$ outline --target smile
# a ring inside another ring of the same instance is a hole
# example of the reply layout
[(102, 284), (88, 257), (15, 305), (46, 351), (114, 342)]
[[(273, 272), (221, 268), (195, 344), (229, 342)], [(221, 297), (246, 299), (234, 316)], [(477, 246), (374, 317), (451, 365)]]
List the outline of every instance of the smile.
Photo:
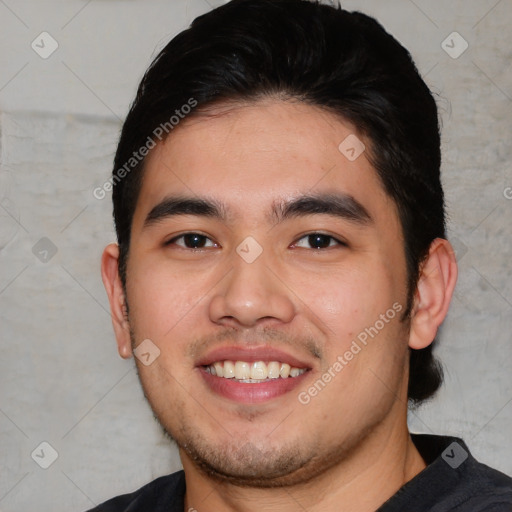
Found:
[(282, 379), (295, 378), (306, 372), (306, 368), (293, 367), (286, 363), (277, 361), (256, 361), (252, 362), (227, 360), (225, 361), (218, 361), (204, 367), (206, 373), (218, 377), (226, 379), (233, 379), (238, 382), (245, 383), (257, 383), (268, 382), (275, 379)]

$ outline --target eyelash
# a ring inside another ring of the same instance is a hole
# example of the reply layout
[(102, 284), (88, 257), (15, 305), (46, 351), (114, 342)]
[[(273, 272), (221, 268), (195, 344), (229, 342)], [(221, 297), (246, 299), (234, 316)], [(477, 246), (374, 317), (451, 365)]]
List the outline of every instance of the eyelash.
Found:
[[(300, 241), (306, 238), (311, 239), (311, 237), (324, 237), (329, 240), (329, 246), (322, 248), (311, 248), (312, 250), (316, 250), (332, 248), (336, 246), (347, 247), (347, 244), (343, 241), (331, 235), (325, 233), (319, 232), (312, 232), (314, 233), (309, 233), (301, 236), (293, 245), (296, 245)], [(330, 245), (333, 241), (336, 245)]]
[[(209, 237), (200, 233), (194, 232), (187, 232), (175, 237), (164, 243), (165, 246), (175, 245), (177, 240), (183, 239), (188, 236), (192, 236), (201, 237), (204, 239), (211, 240)], [(182, 249), (189, 250), (198, 250), (196, 247), (196, 249), (180, 246)], [(219, 245), (214, 242), (215, 246)], [(199, 250), (203, 249), (202, 246)]]
[[(336, 246), (347, 247), (347, 244), (333, 236), (325, 233), (319, 232), (313, 232), (302, 235), (298, 240), (291, 245), (294, 246), (300, 241), (306, 238), (315, 237), (324, 237), (329, 239), (329, 244), (327, 247), (319, 248), (309, 248), (312, 250), (317, 250), (331, 248)], [(183, 249), (196, 251), (206, 249), (203, 247), (195, 248), (185, 247), (181, 245), (176, 244), (177, 240), (183, 239), (188, 236), (198, 237), (209, 240), (214, 244), (213, 247), (218, 247), (218, 244), (214, 242), (207, 236), (200, 233), (194, 232), (187, 232), (175, 237), (164, 243), (164, 246), (177, 245)], [(334, 246), (330, 245), (333, 241), (336, 242)]]

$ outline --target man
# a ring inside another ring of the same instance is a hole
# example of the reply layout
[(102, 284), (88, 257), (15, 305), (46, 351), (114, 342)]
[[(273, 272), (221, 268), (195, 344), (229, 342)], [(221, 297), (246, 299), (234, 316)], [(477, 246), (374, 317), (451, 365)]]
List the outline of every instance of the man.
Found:
[(167, 45), (146, 72), (122, 130), (112, 177), (114, 212), (118, 241), (105, 249), (101, 269), (110, 304), (120, 356), (135, 356), (143, 391), (163, 428), (177, 443), (184, 471), (154, 481), (136, 492), (110, 500), (95, 511), (375, 511), (506, 511), (512, 507), (512, 479), (474, 460), (462, 439), (408, 433), (406, 408), (434, 396), (443, 376), (432, 354), (433, 340), (447, 313), (458, 273), (455, 258), (445, 232), (443, 193), (440, 182), (440, 142), (436, 104), (406, 50), (370, 17), (302, 0), (235, 0), (199, 18)]

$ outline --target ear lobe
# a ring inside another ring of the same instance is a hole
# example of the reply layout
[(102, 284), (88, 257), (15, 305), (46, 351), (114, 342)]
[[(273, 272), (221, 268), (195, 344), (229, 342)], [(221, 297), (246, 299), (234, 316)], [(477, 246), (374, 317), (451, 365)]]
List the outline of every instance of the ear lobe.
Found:
[(127, 314), (126, 300), (121, 280), (119, 274), (119, 249), (117, 244), (109, 244), (105, 249), (102, 256), (101, 267), (102, 278), (106, 291), (109, 300), (113, 326), (116, 338), (119, 353), (121, 357), (128, 358), (132, 356), (132, 351), (130, 335), (130, 329)]
[(446, 239), (437, 238), (431, 244), (428, 256), (422, 267), (416, 291), (414, 305), (412, 314), (409, 341), (409, 347), (413, 349), (422, 349), (428, 346), (434, 339), (441, 324), (446, 317), (457, 279), (457, 264), (454, 251), (450, 243)]

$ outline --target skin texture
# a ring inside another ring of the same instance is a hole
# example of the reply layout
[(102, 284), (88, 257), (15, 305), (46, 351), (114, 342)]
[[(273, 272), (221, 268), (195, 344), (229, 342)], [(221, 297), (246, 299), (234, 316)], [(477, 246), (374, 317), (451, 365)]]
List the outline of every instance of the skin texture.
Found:
[[(142, 340), (149, 339), (160, 349), (160, 356), (149, 366), (136, 362), (146, 396), (163, 427), (178, 443), (187, 481), (186, 506), (202, 511), (296, 510), (302, 506), (309, 511), (350, 510), (361, 512), (374, 510), (426, 466), (410, 439), (406, 421), (409, 348), (419, 349), (431, 343), (447, 311), (458, 272), (452, 248), (446, 240), (434, 240), (420, 277), (411, 322), (402, 322), (397, 314), (305, 405), (298, 400), (298, 394), (309, 389), (350, 347), (353, 340), (397, 303), (405, 310), (407, 291), (403, 237), (395, 204), (386, 194), (365, 153), (351, 162), (337, 148), (350, 133), (371, 146), (353, 127), (329, 113), (302, 103), (270, 99), (244, 105), (226, 105), (181, 123), (171, 136), (150, 153), (133, 221), (125, 297), (118, 273), (118, 249), (114, 243), (105, 248), (102, 263), (103, 278), (110, 301), (119, 354), (127, 359)], [(220, 346), (252, 347), (273, 346), (303, 361), (309, 370), (297, 389), (260, 403), (241, 403), (216, 394), (206, 385), (197, 361)], [(274, 205), (306, 195), (349, 194), (369, 212), (372, 221), (356, 222), (330, 214), (311, 214), (279, 220), (270, 214)], [(170, 196), (211, 199), (224, 204), (225, 219), (196, 215), (169, 216), (144, 226), (146, 217), (158, 203)], [(235, 250), (250, 235), (264, 251), (253, 263), (247, 263)], [(191, 232), (205, 235), (202, 249), (186, 248), (180, 235)], [(315, 232), (332, 236), (324, 248), (310, 247), (307, 235)]]

